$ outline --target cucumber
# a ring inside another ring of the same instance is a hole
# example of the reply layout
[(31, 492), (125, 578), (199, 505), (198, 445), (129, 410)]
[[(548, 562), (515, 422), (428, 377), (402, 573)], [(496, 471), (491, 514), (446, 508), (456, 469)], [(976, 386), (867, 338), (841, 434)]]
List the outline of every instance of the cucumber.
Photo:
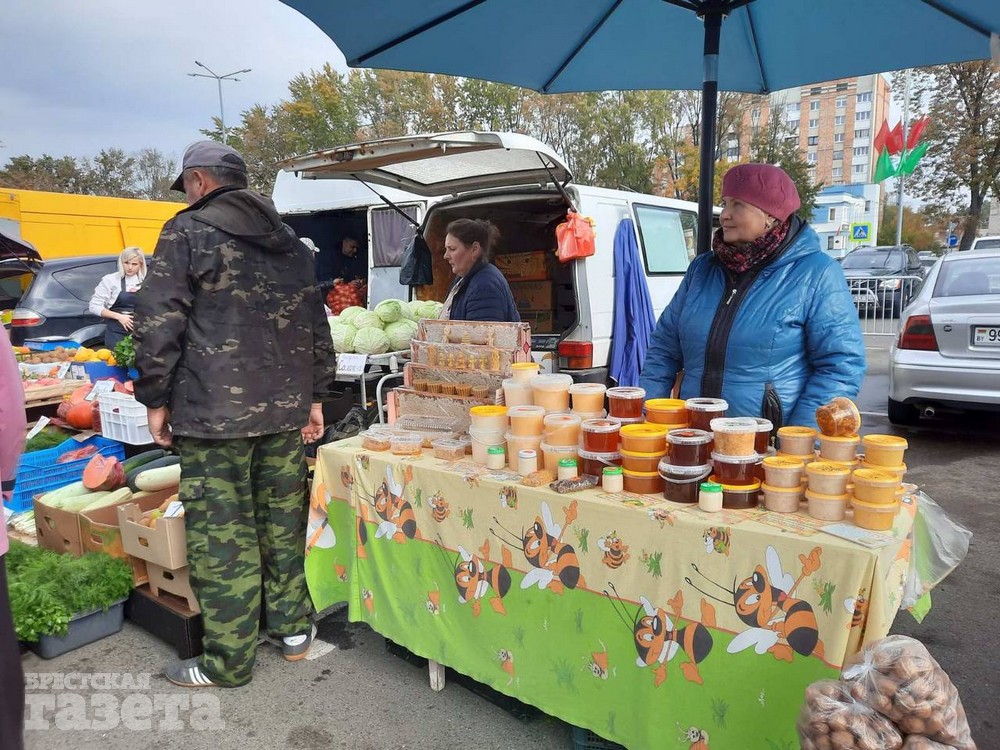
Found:
[(158, 448), (147, 451), (130, 458), (121, 464), (126, 474), (140, 467), (153, 461), (167, 456), (166, 451)]
[(146, 469), (136, 476), (135, 483), (139, 490), (153, 492), (168, 489), (179, 485), (181, 478), (181, 468), (179, 463), (168, 466)]
[(136, 493), (140, 489), (135, 482), (136, 478), (144, 471), (179, 465), (181, 457), (172, 455), (167, 455), (161, 458), (153, 460), (143, 465), (128, 472), (126, 478), (126, 483), (129, 489)]
[(85, 512), (108, 506), (116, 505), (131, 500), (132, 494), (128, 487), (124, 487), (105, 494), (105, 496), (94, 500), (78, 512)]

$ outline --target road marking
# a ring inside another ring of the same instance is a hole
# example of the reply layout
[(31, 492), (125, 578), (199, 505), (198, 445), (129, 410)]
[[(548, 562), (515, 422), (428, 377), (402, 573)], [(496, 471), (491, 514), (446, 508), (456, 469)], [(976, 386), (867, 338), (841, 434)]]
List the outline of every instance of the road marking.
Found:
[(329, 643), (318, 639), (314, 639), (306, 656), (305, 657), (306, 660), (314, 660), (319, 658), (336, 649), (335, 644)]
[(883, 418), (888, 418), (888, 414), (874, 412), (862, 411), (858, 412), (864, 416), (878, 417)]

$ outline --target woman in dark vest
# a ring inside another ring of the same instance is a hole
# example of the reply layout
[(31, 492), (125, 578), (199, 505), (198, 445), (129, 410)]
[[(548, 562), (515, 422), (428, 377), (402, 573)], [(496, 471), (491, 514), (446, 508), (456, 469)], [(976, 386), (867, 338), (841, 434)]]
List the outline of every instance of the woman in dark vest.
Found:
[(107, 321), (105, 332), (105, 348), (112, 349), (120, 341), (133, 331), (133, 313), (136, 294), (139, 290), (146, 275), (147, 268), (143, 251), (138, 247), (126, 247), (119, 256), (117, 271), (104, 276), (97, 286), (89, 304), (89, 311)]
[(440, 316), (443, 319), (476, 321), (521, 322), (509, 285), (501, 272), (491, 262), (493, 250), (500, 233), (491, 222), (482, 220), (459, 219), (449, 223), (446, 229), (445, 250), (444, 257), (457, 278), (452, 285)]

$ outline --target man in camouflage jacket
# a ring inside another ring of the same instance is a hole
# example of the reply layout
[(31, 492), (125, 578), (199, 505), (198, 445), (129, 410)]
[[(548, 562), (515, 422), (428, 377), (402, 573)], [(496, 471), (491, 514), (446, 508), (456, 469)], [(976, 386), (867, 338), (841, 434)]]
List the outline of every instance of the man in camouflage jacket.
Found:
[(269, 199), (247, 189), (245, 161), (234, 149), (205, 140), (188, 147), (174, 189), (185, 191), (189, 206), (165, 224), (135, 309), (136, 398), (147, 406), (150, 431), (158, 445), (175, 445), (181, 457), (180, 498), (184, 505), (191, 584), (204, 616), (203, 656), (169, 666), (166, 677), (180, 686), (240, 686), (250, 681), (256, 651), (262, 580), (268, 635), (281, 640), (285, 659), (304, 658), (315, 634), (304, 572), (304, 547), (307, 516), (306, 473), (302, 443), (319, 439), (323, 430), (321, 402), (327, 398), (336, 371), (330, 332), (315, 274), (313, 254), (283, 222)]

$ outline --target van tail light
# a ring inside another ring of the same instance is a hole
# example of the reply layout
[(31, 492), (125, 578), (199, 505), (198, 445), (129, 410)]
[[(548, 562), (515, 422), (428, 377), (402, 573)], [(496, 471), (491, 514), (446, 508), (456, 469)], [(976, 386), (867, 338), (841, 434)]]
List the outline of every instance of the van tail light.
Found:
[(929, 315), (915, 315), (908, 318), (903, 329), (900, 334), (898, 348), (908, 350), (938, 351), (938, 346), (931, 319)]
[(45, 318), (36, 312), (26, 308), (16, 308), (13, 312), (11, 318), (11, 327), (31, 327), (40, 325), (45, 322)]
[(593, 367), (593, 345), (591, 341), (563, 341), (558, 344), (557, 351), (560, 359), (566, 361), (560, 363), (560, 369), (585, 369)]

